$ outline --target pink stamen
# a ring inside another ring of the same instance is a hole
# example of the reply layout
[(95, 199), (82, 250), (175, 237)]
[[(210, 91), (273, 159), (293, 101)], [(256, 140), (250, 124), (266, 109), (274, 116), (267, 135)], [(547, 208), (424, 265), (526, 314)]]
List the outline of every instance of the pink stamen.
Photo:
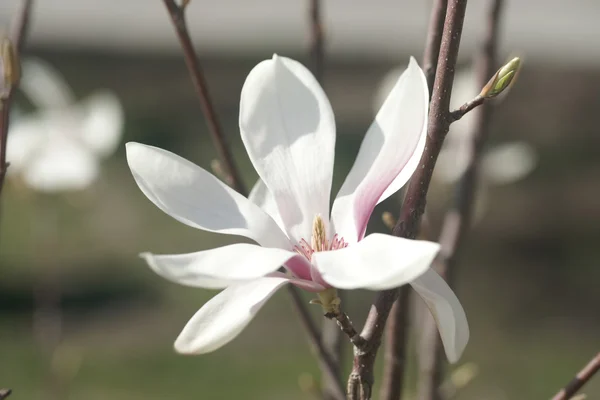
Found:
[[(330, 243), (327, 239), (323, 239), (321, 246), (323, 250), (321, 251), (330, 251), (342, 249), (347, 247), (349, 245), (344, 240), (344, 239), (335, 234)], [(316, 250), (304, 239), (301, 239), (298, 245), (294, 246), (294, 250), (301, 255), (303, 255), (307, 260), (311, 261), (312, 257)]]

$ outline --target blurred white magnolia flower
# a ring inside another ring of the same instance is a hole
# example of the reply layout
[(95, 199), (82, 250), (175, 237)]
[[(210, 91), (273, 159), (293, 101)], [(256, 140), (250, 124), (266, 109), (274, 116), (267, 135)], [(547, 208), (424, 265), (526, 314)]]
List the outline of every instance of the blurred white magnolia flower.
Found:
[[(367, 223), (375, 206), (401, 188), (415, 171), (424, 148), (427, 120), (428, 92), (424, 75), (412, 58), (407, 71), (399, 78), (368, 131), (352, 168), (329, 212), (336, 135), (333, 111), (324, 91), (309, 70), (295, 60), (276, 56), (261, 62), (250, 73), (242, 89), (239, 122), (242, 139), (249, 156), (261, 179), (247, 199), (198, 166), (165, 150), (136, 143), (127, 143), (127, 159), (133, 175), (142, 192), (162, 210), (181, 222), (202, 230), (248, 237), (259, 244), (236, 244), (190, 254), (168, 255), (143, 254), (150, 267), (161, 276), (181, 284), (204, 288), (226, 288), (201, 308), (189, 321), (174, 344), (178, 352), (199, 354), (214, 351), (232, 340), (245, 328), (265, 302), (282, 286), (290, 283), (317, 294), (325, 310), (339, 306), (335, 288), (382, 290), (410, 283), (423, 298), (436, 318), (448, 358), (454, 362), (459, 358), (468, 341), (469, 331), (465, 313), (457, 298), (442, 278), (429, 268), (439, 248), (439, 244), (379, 234), (365, 235)], [(288, 274), (277, 271), (283, 265)]]
[(105, 90), (97, 91), (79, 102), (74, 101), (74, 95), (62, 76), (50, 65), (40, 60), (29, 59), (23, 63), (20, 88), (36, 108), (35, 112), (24, 114), (19, 112), (12, 115), (7, 148), (7, 159), (10, 163), (9, 174), (20, 176), (27, 186), (37, 191), (48, 192), (58, 192), (84, 189), (94, 182), (99, 174), (101, 158), (111, 155), (118, 147), (121, 138), (124, 118), (121, 103), (113, 93)]
[[(521, 141), (515, 141), (498, 145), (486, 151), (482, 159), (481, 175), (484, 185), (496, 185), (513, 183), (526, 177), (535, 167), (537, 163), (537, 158), (535, 150), (531, 145)], [(473, 130), (474, 117), (473, 113), (468, 113), (461, 119), (451, 124), (450, 129), (438, 158), (433, 178), (435, 184), (453, 184), (460, 179), (467, 167)], [(474, 98), (481, 89), (477, 87), (474, 72), (470, 69), (456, 72), (452, 93), (451, 109), (456, 109), (466, 102)], [(394, 81), (404, 70), (400, 68), (391, 71), (383, 78), (376, 93), (374, 103), (375, 107), (379, 106), (385, 97), (391, 90)]]

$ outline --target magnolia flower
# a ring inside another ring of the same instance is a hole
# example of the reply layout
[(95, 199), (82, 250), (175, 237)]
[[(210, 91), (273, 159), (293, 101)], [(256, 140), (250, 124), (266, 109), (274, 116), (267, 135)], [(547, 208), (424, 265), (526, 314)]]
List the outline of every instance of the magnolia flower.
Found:
[(8, 137), (7, 159), (10, 163), (9, 173), (14, 176), (19, 175), (27, 186), (35, 190), (45, 192), (57, 192), (83, 189), (92, 184), (99, 175), (100, 159), (113, 153), (118, 146), (121, 137), (123, 124), (123, 113), (121, 105), (115, 95), (107, 91), (99, 91), (79, 102), (74, 102), (74, 95), (62, 76), (49, 65), (39, 60), (29, 60), (23, 64), (23, 75), (20, 86), (22, 90), (36, 108), (35, 112), (28, 114), (17, 113), (13, 116)]
[[(426, 302), (437, 321), (448, 359), (457, 361), (470, 336), (465, 314), (458, 300), (442, 278), (429, 268), (439, 248), (436, 243), (406, 239), (377, 233), (365, 236), (367, 223), (375, 206), (401, 188), (414, 172), (424, 148), (427, 121), (428, 91), (424, 76), (414, 59), (399, 79), (367, 132), (353, 167), (329, 211), (336, 135), (334, 116), (330, 103), (314, 76), (296, 60), (275, 56), (256, 65), (247, 78), (241, 93), (239, 124), (243, 143), (261, 180), (247, 199), (198, 166), (165, 150), (137, 143), (127, 143), (127, 159), (136, 182), (144, 194), (163, 211), (187, 225), (207, 231), (245, 236), (258, 244), (236, 244), (189, 254), (168, 255), (142, 254), (152, 269), (165, 278), (187, 286), (225, 289), (205, 304), (189, 321), (175, 342), (175, 349), (182, 353), (202, 354), (216, 350), (236, 337), (248, 324), (267, 300), (283, 285), (292, 284), (318, 295), (325, 310), (337, 307), (336, 288), (382, 290), (410, 283)], [(283, 265), (287, 273), (277, 271)]]

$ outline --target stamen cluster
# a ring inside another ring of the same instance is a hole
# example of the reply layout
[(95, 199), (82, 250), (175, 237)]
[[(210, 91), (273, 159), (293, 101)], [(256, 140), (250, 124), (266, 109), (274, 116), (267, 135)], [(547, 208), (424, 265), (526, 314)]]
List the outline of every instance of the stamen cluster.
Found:
[(329, 251), (341, 249), (346, 247), (349, 245), (337, 234), (334, 235), (330, 242), (327, 238), (326, 229), (325, 225), (320, 215), (318, 215), (314, 218), (311, 241), (309, 244), (304, 238), (300, 240), (299, 244), (294, 247), (295, 251), (311, 261), (312, 256), (315, 252), (324, 251)]

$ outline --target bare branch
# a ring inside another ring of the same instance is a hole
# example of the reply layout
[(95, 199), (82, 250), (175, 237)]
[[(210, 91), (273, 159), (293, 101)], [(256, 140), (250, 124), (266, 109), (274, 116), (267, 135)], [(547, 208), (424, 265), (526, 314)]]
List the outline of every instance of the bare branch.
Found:
[[(407, 335), (409, 320), (409, 287), (400, 288), (400, 299), (396, 301), (392, 308), (385, 336), (385, 346), (384, 371), (381, 394), (381, 400), (395, 400), (401, 397), (404, 379), (404, 367)], [(434, 0), (431, 11), (425, 49), (423, 59), (423, 64), (429, 90), (430, 100), (432, 95), (444, 27), (448, 0)], [(394, 221), (390, 229), (392, 231), (397, 221)]]
[(380, 397), (383, 400), (393, 400), (400, 399), (404, 386), (406, 351), (408, 335), (410, 295), (410, 291), (407, 286), (400, 289), (400, 295), (393, 305), (387, 324), (385, 335), (384, 371)]
[(448, 0), (434, 0), (431, 11), (424, 55), (423, 60), (423, 66), (426, 77), (430, 95), (431, 96), (433, 89), (436, 70), (437, 66), (445, 19)]
[(342, 310), (338, 310), (331, 313), (326, 313), (324, 316), (329, 319), (336, 320), (338, 327), (339, 325), (340, 330), (336, 329), (336, 331), (340, 331), (344, 333), (349, 338), (351, 343), (358, 348), (361, 349), (366, 345), (365, 340), (359, 334), (356, 330), (346, 314)]
[[(450, 0), (447, 7), (446, 16), (435, 80), (435, 85), (429, 113), (428, 135), (425, 150), (419, 165), (409, 184), (401, 216), (394, 229), (394, 235), (414, 239), (417, 234), (421, 218), (424, 212), (426, 197), (434, 166), (449, 126), (449, 105), (452, 85), (467, 1), (463, 0)], [(349, 397), (362, 400), (370, 398), (374, 381), (373, 366), (391, 307), (400, 294), (398, 288), (381, 292), (371, 307), (366, 323), (361, 335), (366, 340), (367, 344), (364, 351), (355, 351), (354, 363), (350, 379), (356, 381), (365, 388), (360, 397)]]
[[(15, 81), (9, 83), (9, 87), (7, 92), (1, 95), (0, 100), (0, 194), (2, 190), (6, 173), (8, 168), (8, 164), (6, 160), (6, 150), (9, 126), (9, 116), (13, 96), (18, 86), (18, 75), (18, 71), (12, 71), (17, 76)], [(18, 69), (20, 64), (19, 58), (23, 48), (29, 23), (33, 0), (23, 0), (21, 7), (13, 23), (10, 41), (11, 50), (12, 54), (10, 56), (14, 58), (11, 63)], [(0, 79), (6, 80), (5, 76)], [(4, 63), (9, 60), (3, 60)]]
[[(442, 228), (440, 238), (441, 250), (434, 267), (452, 286), (452, 279), (459, 252), (464, 243), (466, 235), (469, 229), (478, 179), (480, 161), (484, 143), (489, 134), (489, 128), (492, 109), (491, 104), (484, 103), (484, 97), (478, 96), (472, 101), (467, 103), (451, 114), (457, 113), (458, 118), (451, 116), (454, 121), (479, 105), (483, 105), (476, 112), (475, 121), (471, 135), (472, 141), (467, 167), (457, 187), (456, 203), (447, 213)], [(437, 328), (433, 319), (427, 318), (423, 327), (420, 357), (419, 361), (420, 375), (418, 398), (425, 400), (437, 400), (443, 397), (439, 390), (443, 377), (442, 367), (444, 358), (442, 344), (437, 332)], [(482, 51), (477, 63), (477, 87), (483, 87), (494, 72), (499, 33), (500, 18), (503, 0), (491, 0), (488, 16), (487, 30), (482, 45)]]
[(221, 128), (209, 91), (202, 67), (196, 53), (187, 28), (185, 17), (185, 8), (189, 2), (183, 2), (180, 7), (174, 0), (163, 0), (173, 23), (183, 51), (186, 64), (199, 99), (201, 108), (204, 115), (214, 144), (223, 163), (224, 169), (228, 177), (226, 181), (233, 183), (233, 187), (243, 195), (247, 195), (247, 190), (233, 159), (229, 144)]
[(576, 376), (562, 389), (551, 399), (553, 400), (567, 400), (573, 397), (594, 375), (596, 373), (600, 370), (600, 353), (598, 353), (582, 370), (578, 372)]
[(310, 0), (310, 8), (309, 12), (311, 36), (311, 45), (310, 50), (313, 67), (313, 73), (319, 82), (321, 82), (323, 78), (324, 68), (324, 29), (322, 19), (322, 13), (321, 0)]

